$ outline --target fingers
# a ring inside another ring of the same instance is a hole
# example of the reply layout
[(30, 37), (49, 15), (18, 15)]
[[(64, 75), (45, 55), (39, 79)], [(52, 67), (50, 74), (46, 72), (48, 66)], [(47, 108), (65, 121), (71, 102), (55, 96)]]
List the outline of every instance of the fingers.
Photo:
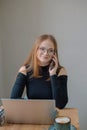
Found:
[(55, 66), (58, 67), (58, 60), (56, 55), (54, 55), (52, 59), (55, 63)]
[(56, 72), (58, 68), (58, 60), (56, 55), (54, 55), (52, 59), (53, 60), (55, 64), (53, 68), (52, 66), (52, 69), (49, 69), (50, 76), (51, 75), (57, 74), (56, 73)]

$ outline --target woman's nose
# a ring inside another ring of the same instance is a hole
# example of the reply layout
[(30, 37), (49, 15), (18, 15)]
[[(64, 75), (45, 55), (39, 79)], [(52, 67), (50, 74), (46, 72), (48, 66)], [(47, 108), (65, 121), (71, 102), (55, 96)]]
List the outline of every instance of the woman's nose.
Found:
[(48, 55), (48, 50), (45, 50), (44, 54)]

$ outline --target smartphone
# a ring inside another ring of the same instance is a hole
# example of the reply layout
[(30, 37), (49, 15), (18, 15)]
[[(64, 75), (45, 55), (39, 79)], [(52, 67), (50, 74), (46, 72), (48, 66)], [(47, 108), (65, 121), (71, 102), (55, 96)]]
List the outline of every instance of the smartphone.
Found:
[(50, 70), (52, 70), (55, 65), (55, 63), (52, 59), (51, 61), (50, 64), (50, 68), (49, 66)]

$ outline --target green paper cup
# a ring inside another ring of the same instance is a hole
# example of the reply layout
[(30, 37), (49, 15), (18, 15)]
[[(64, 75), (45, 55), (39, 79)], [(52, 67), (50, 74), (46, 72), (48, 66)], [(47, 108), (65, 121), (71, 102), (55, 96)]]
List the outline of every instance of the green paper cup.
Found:
[(68, 117), (60, 116), (62, 117), (59, 117), (55, 118), (54, 126), (56, 130), (70, 130), (71, 123), (71, 119)]

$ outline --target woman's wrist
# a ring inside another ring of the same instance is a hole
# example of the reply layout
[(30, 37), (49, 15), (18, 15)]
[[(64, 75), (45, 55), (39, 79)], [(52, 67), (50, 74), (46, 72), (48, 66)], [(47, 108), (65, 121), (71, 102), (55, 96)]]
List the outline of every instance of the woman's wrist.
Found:
[(50, 72), (50, 76), (56, 75), (56, 72)]
[(57, 73), (57, 69), (54, 69), (49, 71), (50, 75), (50, 76), (58, 74)]

